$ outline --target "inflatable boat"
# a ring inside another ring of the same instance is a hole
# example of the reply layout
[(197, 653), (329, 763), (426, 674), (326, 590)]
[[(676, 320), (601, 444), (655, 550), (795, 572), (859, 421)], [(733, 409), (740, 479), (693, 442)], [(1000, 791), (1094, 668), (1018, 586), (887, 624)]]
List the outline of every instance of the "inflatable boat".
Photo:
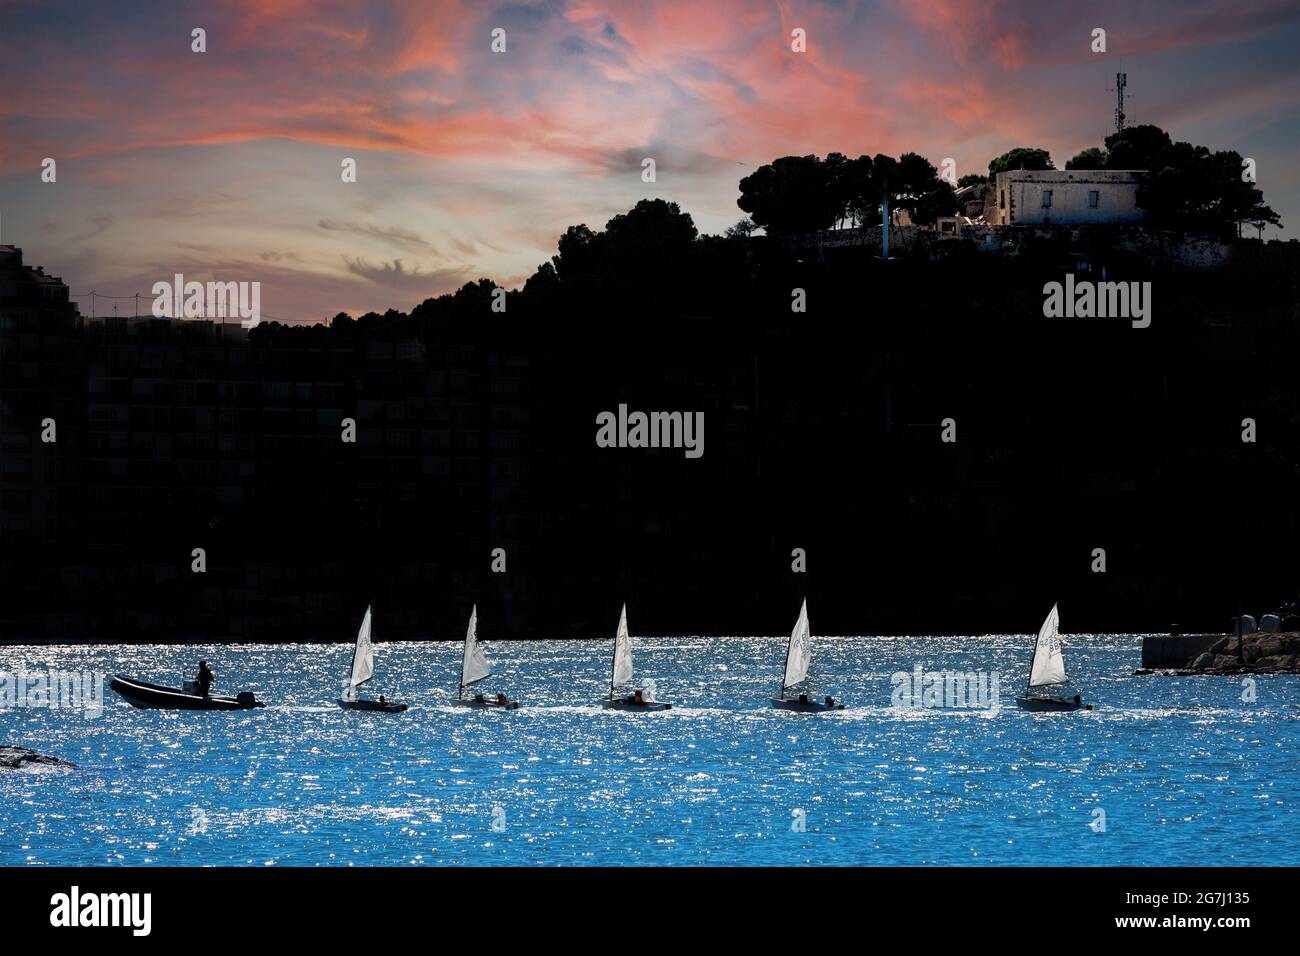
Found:
[(220, 710), (245, 710), (263, 707), (263, 703), (256, 700), (253, 692), (242, 692), (234, 696), (213, 694), (206, 696), (189, 689), (168, 688), (118, 674), (110, 682), (110, 688), (124, 698), (135, 708), (152, 709)]

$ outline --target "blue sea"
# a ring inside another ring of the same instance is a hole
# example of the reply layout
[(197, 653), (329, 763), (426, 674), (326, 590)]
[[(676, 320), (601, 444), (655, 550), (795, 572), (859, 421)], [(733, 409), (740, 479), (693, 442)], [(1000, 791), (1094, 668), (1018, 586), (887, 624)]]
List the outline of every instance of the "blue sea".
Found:
[[(124, 673), (176, 686), (202, 656), (213, 663), (219, 691), (255, 690), (268, 707), (247, 713), (136, 711), (107, 689), (102, 713), (24, 706), (0, 710), (0, 744), (22, 745), (77, 762), (79, 769), (0, 770), (0, 865), (772, 865), (1300, 865), (1300, 677), (1260, 676), (1251, 688), (1230, 677), (1134, 677), (1141, 638), (1131, 635), (1065, 635), (1067, 668), (1095, 710), (1048, 715), (1019, 711), (1013, 699), (1023, 681), (1033, 635), (978, 637), (814, 638), (813, 688), (844, 697), (846, 711), (810, 716), (769, 709), (785, 654), (783, 638), (637, 638), (634, 650), (637, 684), (648, 682), (675, 708), (655, 715), (605, 711), (594, 702), (607, 690), (612, 640), (488, 643), (496, 673), (481, 686), (522, 700), (518, 712), (453, 709), (461, 647), (451, 642), (377, 645), (377, 677), (368, 690), (411, 703), (402, 715), (345, 713), (335, 706), (352, 646), (114, 646), (0, 647), (0, 670)], [(916, 667), (1001, 675), (1000, 709), (894, 707), (894, 674)]]

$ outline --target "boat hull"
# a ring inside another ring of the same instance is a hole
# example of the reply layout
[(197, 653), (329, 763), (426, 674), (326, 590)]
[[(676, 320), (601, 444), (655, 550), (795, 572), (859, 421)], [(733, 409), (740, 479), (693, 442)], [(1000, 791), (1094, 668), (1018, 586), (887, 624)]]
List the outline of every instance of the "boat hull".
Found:
[(816, 713), (830, 711), (844, 710), (845, 706), (842, 702), (829, 705), (823, 702), (810, 701), (805, 703), (796, 699), (776, 698), (771, 698), (771, 706), (776, 709), (792, 710), (797, 712)]
[(1038, 698), (1021, 696), (1016, 698), (1017, 705), (1021, 709), (1038, 712), (1057, 712), (1072, 711), (1082, 709), (1091, 710), (1093, 705), (1077, 703), (1072, 700), (1065, 700), (1054, 698)]
[(470, 700), (458, 700), (453, 702), (453, 706), (478, 709), (491, 709), (514, 710), (518, 709), (520, 705), (518, 701), (511, 700), (504, 703), (499, 703), (494, 700), (486, 700), (482, 701)]
[(340, 708), (347, 710), (388, 713), (399, 713), (408, 710), (408, 704), (389, 702), (382, 703), (372, 700), (358, 700), (348, 701), (340, 699), (336, 701)]
[(246, 710), (264, 707), (263, 703), (256, 701), (252, 693), (244, 692), (236, 696), (222, 695), (211, 695), (207, 696), (152, 684), (118, 674), (110, 682), (110, 688), (124, 698), (133, 706), (140, 709), (216, 710), (221, 711)]
[(665, 711), (672, 708), (672, 704), (668, 702), (656, 701), (648, 701), (641, 703), (637, 703), (629, 699), (610, 699), (606, 698), (601, 701), (602, 706), (608, 709), (631, 712), (650, 712)]

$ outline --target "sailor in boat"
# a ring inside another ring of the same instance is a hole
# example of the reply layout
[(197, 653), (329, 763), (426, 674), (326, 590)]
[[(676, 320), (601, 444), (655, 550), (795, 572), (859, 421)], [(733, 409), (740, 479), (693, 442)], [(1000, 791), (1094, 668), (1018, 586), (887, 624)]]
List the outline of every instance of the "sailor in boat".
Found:
[(388, 705), (384, 694), (380, 694), (378, 698), (378, 703), (381, 708)]
[(645, 706), (650, 702), (646, 700), (643, 689), (636, 689), (631, 693), (619, 699), (623, 704), (635, 706)]
[(633, 706), (648, 706), (655, 702), (647, 699), (643, 689), (638, 688), (622, 699), (625, 704)]
[(195, 682), (197, 692), (204, 697), (208, 697), (210, 688), (214, 681), (214, 673), (209, 667), (206, 660), (200, 660)]
[(508, 699), (501, 691), (496, 696), (496, 705), (504, 707), (510, 703)]

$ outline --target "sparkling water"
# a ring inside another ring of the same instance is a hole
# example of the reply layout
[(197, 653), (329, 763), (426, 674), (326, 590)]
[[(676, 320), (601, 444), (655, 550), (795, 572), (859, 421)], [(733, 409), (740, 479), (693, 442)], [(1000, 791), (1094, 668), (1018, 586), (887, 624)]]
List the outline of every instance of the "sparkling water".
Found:
[[(450, 642), (377, 646), (377, 678), (365, 690), (411, 704), (402, 715), (345, 712), (335, 706), (352, 646), (122, 646), (0, 647), (0, 670), (100, 671), (176, 686), (206, 657), (222, 692), (256, 690), (266, 709), (232, 713), (135, 710), (108, 690), (102, 714), (19, 705), (0, 712), (0, 741), (75, 760), (79, 769), (0, 770), (0, 865), (850, 864), (1300, 865), (1300, 771), (1297, 766), (1300, 678), (1133, 677), (1141, 643), (1136, 636), (1065, 635), (1067, 669), (1095, 711), (1031, 714), (1015, 707), (1032, 646), (1032, 634), (957, 638), (813, 638), (812, 692), (842, 696), (848, 710), (812, 715), (770, 709), (785, 652), (783, 638), (637, 638), (634, 650), (636, 682), (675, 704), (670, 712), (638, 714), (603, 710), (613, 641), (499, 642), (488, 647), (496, 672), (479, 686), (491, 696), (501, 689), (523, 703), (514, 713), (453, 708), (462, 647)], [(1000, 708), (896, 708), (894, 673), (923, 668), (1000, 675)]]

